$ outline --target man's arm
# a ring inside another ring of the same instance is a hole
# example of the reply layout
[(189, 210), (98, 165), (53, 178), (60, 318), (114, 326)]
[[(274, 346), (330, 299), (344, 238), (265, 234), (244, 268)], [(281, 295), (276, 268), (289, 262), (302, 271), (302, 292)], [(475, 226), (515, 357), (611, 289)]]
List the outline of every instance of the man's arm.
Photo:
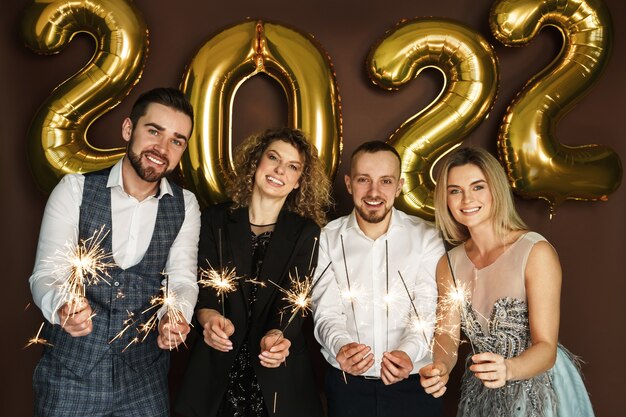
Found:
[(168, 290), (176, 296), (177, 303), (175, 307), (181, 312), (186, 322), (179, 321), (172, 315), (167, 314), (167, 306), (161, 307), (158, 314), (161, 319), (159, 327), (159, 333), (158, 344), (161, 349), (172, 349), (185, 340), (190, 328), (191, 321), (198, 296), (197, 273), (198, 245), (200, 229), (200, 211), (196, 198), (192, 193), (184, 190), (185, 206), (185, 217), (180, 230), (170, 249), (165, 269), (166, 277), (163, 281), (163, 285), (168, 284)]
[(67, 175), (59, 183), (52, 192), (47, 202), (41, 226), (34, 269), (29, 281), (34, 302), (40, 309), (45, 319), (54, 324), (62, 324), (58, 312), (63, 307), (65, 295), (60, 287), (66, 278), (54, 272), (60, 268), (53, 262), (55, 255), (77, 245), (78, 241), (78, 226), (84, 179), (83, 175)]

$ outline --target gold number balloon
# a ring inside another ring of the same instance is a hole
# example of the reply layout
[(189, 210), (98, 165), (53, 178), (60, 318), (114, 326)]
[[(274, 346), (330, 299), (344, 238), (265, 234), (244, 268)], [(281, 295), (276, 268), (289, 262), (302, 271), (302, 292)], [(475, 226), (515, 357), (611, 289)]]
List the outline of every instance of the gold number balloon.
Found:
[(434, 215), (433, 193), (434, 187), (432, 169), (437, 160), (460, 144), (465, 136), (486, 117), (493, 103), (497, 91), (498, 75), (497, 61), (492, 47), (475, 30), (447, 19), (423, 18), (402, 22), (389, 32), (372, 48), (367, 59), (369, 74), (374, 83), (389, 90), (398, 89), (418, 76), (421, 71), (427, 68), (436, 68), (444, 75), (444, 85), (438, 97), (427, 107), (407, 120), (387, 139), (398, 151), (402, 158), (402, 175), (405, 180), (402, 194), (396, 201), (396, 205), (423, 218), (432, 219)]
[(281, 25), (262, 21), (247, 21), (230, 27), (216, 34), (200, 48), (185, 72), (182, 87), (194, 107), (196, 115), (195, 128), (188, 146), (189, 150), (181, 160), (181, 169), (187, 185), (193, 188), (202, 205), (226, 200), (223, 174), (235, 169), (232, 160), (232, 133), (231, 122), (234, 97), (240, 85), (249, 78), (259, 73), (268, 74), (281, 85), (286, 94), (290, 111), (289, 124), (304, 131), (317, 148), (330, 176), (334, 176), (340, 156), (341, 132), (340, 102), (334, 74), (328, 57), (310, 36)]
[(69, 173), (83, 173), (110, 166), (124, 154), (123, 147), (105, 150), (96, 148), (89, 144), (86, 138), (86, 131), (91, 123), (121, 101), (138, 81), (142, 73), (147, 51), (147, 28), (139, 12), (129, 2), (121, 0), (76, 1), (39, 0), (27, 8), (22, 24), (22, 34), (28, 46), (38, 53), (57, 53), (71, 41), (74, 35), (83, 32), (92, 36), (96, 42), (96, 51), (87, 65), (76, 74), (57, 87), (43, 103), (31, 123), (28, 133), (28, 143), (30, 163), (37, 183), (45, 191), (51, 191), (61, 177)]
[(593, 144), (575, 147), (567, 146), (557, 142), (555, 137), (556, 125), (563, 115), (573, 107), (598, 78), (608, 59), (612, 41), (610, 16), (604, 5), (599, 0), (503, 0), (495, 4), (490, 15), (491, 29), (498, 40), (508, 45), (525, 45), (546, 25), (556, 26), (563, 35), (564, 45), (560, 53), (550, 65), (531, 79), (509, 107), (500, 130), (498, 142), (501, 156), (505, 163), (510, 182), (517, 194), (527, 198), (541, 198), (550, 202), (552, 215), (555, 207), (566, 199), (587, 200), (603, 200), (620, 186), (622, 169), (619, 156), (610, 148)]

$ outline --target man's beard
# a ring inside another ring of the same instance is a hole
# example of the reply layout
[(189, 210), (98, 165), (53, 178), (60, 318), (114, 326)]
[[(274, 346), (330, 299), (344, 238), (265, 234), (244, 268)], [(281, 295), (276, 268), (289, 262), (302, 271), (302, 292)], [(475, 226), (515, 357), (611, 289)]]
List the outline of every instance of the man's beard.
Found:
[(156, 171), (153, 167), (144, 167), (141, 162), (144, 155), (153, 154), (165, 162), (165, 166), (169, 166), (169, 160), (165, 156), (153, 151), (144, 151), (140, 154), (134, 153), (132, 149), (132, 140), (128, 148), (127, 154), (132, 166), (135, 170), (139, 177), (148, 182), (156, 182), (173, 171), (165, 169), (160, 172)]
[(375, 224), (380, 222), (384, 220), (387, 215), (391, 210), (392, 207), (387, 208), (383, 212), (379, 214), (376, 212), (371, 212), (366, 210), (364, 206), (356, 206), (355, 208), (358, 213), (362, 219), (369, 223)]

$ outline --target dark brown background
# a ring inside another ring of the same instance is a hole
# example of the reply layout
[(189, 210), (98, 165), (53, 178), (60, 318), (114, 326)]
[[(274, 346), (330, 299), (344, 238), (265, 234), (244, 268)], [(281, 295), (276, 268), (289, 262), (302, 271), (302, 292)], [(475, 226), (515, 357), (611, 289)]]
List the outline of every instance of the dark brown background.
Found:
[[(139, 92), (158, 86), (178, 86), (187, 63), (213, 32), (249, 17), (276, 21), (313, 34), (331, 56), (336, 72), (343, 106), (344, 154), (348, 155), (361, 141), (386, 138), (405, 120), (432, 100), (441, 88), (442, 80), (436, 71), (427, 71), (401, 92), (390, 93), (373, 86), (366, 75), (364, 61), (370, 47), (401, 19), (428, 15), (457, 19), (479, 31), (494, 45), (500, 61), (501, 85), (491, 116), (472, 133), (465, 143), (482, 146), (494, 152), (498, 126), (508, 104), (528, 78), (552, 60), (562, 46), (557, 30), (547, 29), (527, 47), (511, 49), (501, 46), (488, 31), (489, 0), (388, 1), (376, 2), (320, 0), (316, 2), (266, 1), (137, 0), (136, 5), (142, 11), (150, 31), (150, 50), (142, 79), (130, 96), (119, 106), (96, 122), (88, 132), (91, 142), (102, 147), (121, 146), (120, 124)], [(27, 340), (35, 334), (42, 317), (32, 304), (27, 280), (32, 268), (46, 195), (39, 191), (29, 171), (26, 152), (26, 129), (38, 106), (57, 85), (81, 68), (90, 58), (94, 47), (90, 37), (78, 36), (60, 55), (40, 56), (25, 48), (18, 32), (22, 10), (30, 1), (2, 1), (0, 49), (2, 94), (0, 116), (3, 147), (1, 168), (2, 222), (3, 311), (1, 416), (30, 416), (32, 412), (31, 375), (41, 350), (39, 346), (23, 349)], [(531, 227), (549, 238), (559, 252), (564, 269), (560, 342), (587, 361), (583, 369), (597, 416), (623, 416), (626, 370), (623, 362), (626, 309), (626, 229), (625, 224), (626, 194), (623, 186), (605, 202), (567, 202), (558, 208), (557, 216), (550, 222), (545, 201), (518, 199), (520, 211)], [(603, 143), (612, 147), (626, 161), (623, 123), (626, 116), (625, 57), (626, 4), (620, 0), (605, 0), (613, 17), (615, 38), (613, 56), (604, 74), (588, 96), (565, 117), (556, 129), (560, 141), (567, 144)], [(265, 76), (258, 76), (244, 84), (237, 95), (234, 128), (236, 142), (252, 132), (286, 121), (286, 104), (278, 85)], [(338, 206), (332, 217), (349, 212), (350, 206), (342, 182), (347, 160), (345, 156), (334, 184)], [(174, 392), (186, 355), (179, 353), (174, 357), (172, 379)], [(453, 386), (446, 395), (446, 415), (453, 415), (458, 395)]]

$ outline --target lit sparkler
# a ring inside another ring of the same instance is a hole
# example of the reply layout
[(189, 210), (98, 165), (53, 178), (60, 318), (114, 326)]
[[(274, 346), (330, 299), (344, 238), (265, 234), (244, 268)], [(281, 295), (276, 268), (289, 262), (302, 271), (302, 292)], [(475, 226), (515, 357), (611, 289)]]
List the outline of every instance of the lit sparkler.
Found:
[[(459, 284), (454, 274), (450, 258), (448, 252), (446, 252), (446, 256), (454, 287), (446, 292), (446, 296), (442, 300), (442, 307), (444, 311), (449, 311), (454, 309), (458, 309), (462, 322), (468, 323), (467, 308), (468, 300), (471, 300), (472, 294), (470, 290), (465, 285)], [(468, 337), (473, 354), (476, 354), (474, 346), (472, 342)]]
[(92, 236), (75, 244), (66, 243), (63, 251), (57, 251), (51, 259), (45, 260), (54, 266), (53, 275), (58, 277), (56, 282), (62, 282), (59, 286), (64, 294), (57, 306), (56, 311), (66, 303), (73, 307), (86, 297), (86, 285), (96, 285), (102, 282), (111, 283), (104, 277), (108, 277), (108, 269), (114, 266), (111, 253), (107, 253), (101, 246), (109, 231), (105, 231), (105, 225), (96, 230)]
[(428, 323), (423, 320), (416, 307), (412, 297), (404, 279), (400, 271), (398, 269), (398, 274), (402, 282), (414, 312), (415, 318), (411, 322), (414, 329), (421, 331), (425, 342), (428, 347), (429, 345), (428, 338), (426, 332), (427, 327), (428, 329)]
[(355, 295), (352, 291), (349, 276), (346, 258), (345, 252), (345, 248), (343, 239), (343, 235), (340, 235), (342, 250), (343, 261), (345, 270), (347, 285), (348, 289), (347, 293), (350, 297), (349, 299), (351, 303), (351, 307), (353, 315), (357, 340), (359, 344), (361, 343), (358, 328), (356, 315), (355, 311), (354, 300), (354, 295)]
[(200, 268), (200, 278), (198, 281), (198, 285), (207, 288), (211, 288), (216, 291), (217, 296), (221, 298), (222, 312), (222, 317), (225, 318), (225, 295), (235, 291), (237, 289), (236, 284), (241, 277), (236, 276), (236, 271), (234, 267), (230, 268), (223, 268), (222, 263), (221, 228), (218, 231), (218, 245), (220, 268), (219, 270), (214, 269), (210, 264), (208, 269), (204, 269)]
[[(182, 312), (183, 308), (187, 301), (179, 299), (174, 291), (169, 290), (169, 277), (166, 277), (166, 281), (165, 286), (161, 287), (161, 294), (152, 297), (150, 301), (150, 307), (141, 312), (142, 317), (147, 313), (152, 312), (148, 319), (144, 322), (139, 324), (136, 328), (138, 335), (131, 340), (122, 351), (122, 352), (129, 348), (132, 344), (143, 342), (153, 330), (157, 328), (159, 320), (158, 313), (161, 307), (165, 308), (165, 315), (167, 315), (170, 323), (184, 323), (186, 320)], [(124, 327), (109, 343), (119, 338), (130, 328), (136, 323), (133, 312), (128, 312), (128, 317), (124, 322)], [(183, 335), (179, 333), (180, 340), (183, 340)], [(169, 344), (172, 344), (170, 339)]]
[[(283, 309), (290, 311), (291, 315), (287, 322), (281, 331), (281, 336), (297, 315), (299, 313), (304, 317), (311, 309), (312, 302), (311, 297), (312, 292), (332, 263), (330, 261), (314, 283), (312, 279), (311, 273), (302, 280), (298, 279), (297, 270), (295, 275), (289, 274), (290, 284), (289, 289), (285, 289), (269, 279), (269, 282), (276, 286), (284, 295), (283, 300), (287, 302), (287, 306)], [(272, 347), (275, 346), (282, 337), (277, 338)]]
[(33, 338), (29, 339), (28, 343), (23, 347), (26, 348), (32, 345), (38, 344), (50, 346), (52, 347), (53, 345), (49, 343), (46, 339), (40, 337), (41, 332), (45, 323), (46, 322), (42, 322), (39, 329), (37, 333)]

